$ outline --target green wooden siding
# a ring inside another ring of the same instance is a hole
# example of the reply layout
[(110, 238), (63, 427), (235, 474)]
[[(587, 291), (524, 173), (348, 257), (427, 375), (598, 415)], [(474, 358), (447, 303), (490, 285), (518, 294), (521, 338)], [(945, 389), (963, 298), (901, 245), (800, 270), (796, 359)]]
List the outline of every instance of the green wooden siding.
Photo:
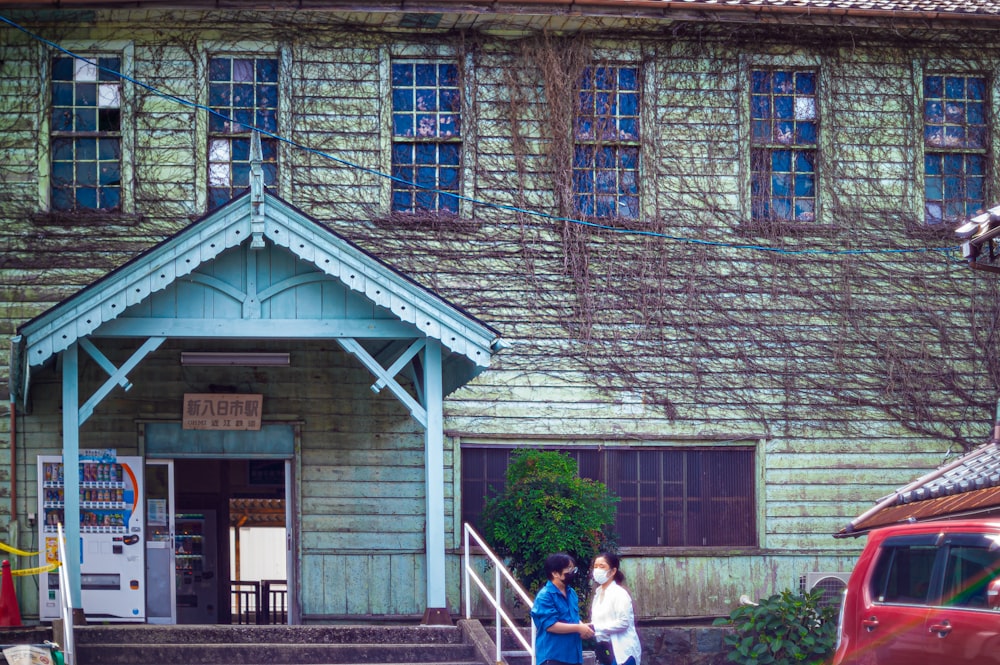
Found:
[[(133, 76), (178, 97), (202, 100), (204, 59), (215, 47), (239, 53), (243, 37), (282, 61), (280, 133), (342, 162), (282, 145), (278, 195), (496, 328), (510, 345), (486, 372), (445, 399), (447, 547), (460, 546), (455, 443), (469, 436), (497, 440), (692, 442), (705, 445), (730, 437), (760, 440), (759, 551), (645, 551), (625, 554), (642, 616), (699, 616), (728, 611), (741, 593), (762, 594), (794, 586), (806, 570), (847, 570), (862, 543), (830, 535), (881, 497), (937, 465), (957, 448), (943, 436), (916, 432), (878, 406), (899, 398), (886, 392), (875, 337), (931, 349), (967, 377), (981, 371), (964, 302), (983, 289), (983, 278), (944, 258), (914, 264), (910, 257), (787, 256), (594, 232), (587, 235), (591, 327), (585, 337), (573, 323), (582, 308), (577, 283), (568, 271), (563, 225), (484, 206), (463, 208), (463, 219), (422, 224), (389, 219), (387, 181), (363, 169), (390, 170), (386, 72), (390, 56), (404, 45), (426, 53), (454, 52), (467, 78), (465, 190), (478, 199), (558, 213), (545, 152), (551, 143), (540, 76), (525, 70), (512, 88), (510, 72), (524, 67), (517, 41), (482, 32), (474, 45), (451, 35), (348, 30), (298, 14), (180, 13), (118, 11), (69, 24), (14, 14), (39, 32), (74, 44), (128, 41), (134, 46)], [(903, 236), (906, 218), (921, 219), (922, 135), (916, 88), (928, 68), (997, 72), (1000, 52), (989, 42), (962, 47), (967, 34), (892, 44), (869, 30), (853, 45), (804, 46), (793, 28), (729, 40), (722, 31), (661, 37), (650, 23), (600, 42), (597, 57), (643, 60), (642, 204), (666, 235), (717, 242), (808, 249), (872, 248), (875, 238)], [(305, 615), (419, 614), (425, 607), (423, 432), (388, 391), (372, 395), (370, 374), (333, 345), (298, 345), (294, 366), (248, 379), (232, 369), (230, 381), (250, 380), (265, 393), (266, 417), (304, 422), (297, 462), (302, 610)], [(126, 126), (133, 129), (134, 217), (59, 225), (38, 216), (40, 192), (48, 186), (36, 166), (47, 159), (40, 46), (21, 33), (0, 27), (0, 147), (0, 332), (5, 334), (205, 213), (206, 123), (202, 113), (133, 87)], [(820, 73), (820, 198), (825, 229), (804, 238), (736, 235), (739, 220), (748, 217), (745, 75), (750, 65), (814, 63)], [(178, 418), (179, 396), (190, 386), (169, 343), (133, 373), (133, 392), (111, 394), (81, 433), (81, 445), (135, 450), (135, 418)], [(59, 383), (48, 369), (33, 377), (31, 413), (18, 413), (18, 505), (0, 500), (0, 512), (17, 521), (14, 546), (31, 547), (24, 509), (35, 499), (32, 456), (60, 449)], [(135, 315), (232, 314), (234, 303), (193, 283), (180, 283), (136, 306)], [(323, 316), (385, 316), (354, 293), (313, 284), (298, 289), (323, 292)], [(955, 402), (946, 409), (968, 439), (988, 436), (991, 410)], [(288, 252), (270, 251), (262, 276), (292, 275), (302, 268)], [(294, 290), (268, 304), (272, 317), (301, 315)], [(941, 299), (937, 327), (913, 314), (921, 300)], [(448, 559), (449, 605), (459, 607), (457, 554)], [(640, 289), (627, 293), (628, 282), (666, 284), (655, 300)], [(0, 463), (0, 498), (11, 495), (9, 465)], [(914, 234), (907, 243), (937, 247), (953, 241)], [(0, 406), (0, 441), (9, 441), (9, 405)], [(832, 361), (846, 357), (869, 373), (858, 377)], [(220, 274), (241, 258), (236, 251), (214, 265)], [(854, 32), (827, 26), (824, 33), (845, 42)], [(856, 402), (830, 390), (855, 385)], [(9, 365), (9, 347), (0, 344), (0, 372)], [(102, 373), (90, 363), (86, 380), (94, 384)], [(983, 379), (974, 398), (994, 392)]]

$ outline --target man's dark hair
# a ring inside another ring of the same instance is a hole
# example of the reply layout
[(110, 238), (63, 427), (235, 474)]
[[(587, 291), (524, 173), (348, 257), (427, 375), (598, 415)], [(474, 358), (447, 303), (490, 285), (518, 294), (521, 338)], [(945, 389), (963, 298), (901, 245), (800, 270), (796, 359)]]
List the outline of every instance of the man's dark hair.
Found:
[(560, 573), (566, 568), (571, 566), (575, 563), (573, 559), (570, 555), (563, 552), (559, 552), (548, 556), (545, 561), (544, 569), (547, 577), (551, 581), (553, 573)]

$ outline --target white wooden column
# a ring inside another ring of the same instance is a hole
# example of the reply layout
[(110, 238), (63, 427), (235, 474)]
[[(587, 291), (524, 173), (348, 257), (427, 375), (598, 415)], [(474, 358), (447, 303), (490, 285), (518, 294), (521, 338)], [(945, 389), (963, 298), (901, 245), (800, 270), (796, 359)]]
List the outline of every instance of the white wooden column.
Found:
[[(64, 498), (64, 533), (66, 540), (66, 550), (67, 561), (62, 562), (67, 568), (71, 600), (74, 610), (82, 610), (80, 562), (81, 558), (80, 525), (79, 435), (80, 423), (79, 392), (78, 344), (74, 342), (62, 353), (62, 406)], [(44, 543), (39, 543), (40, 547), (44, 549)], [(64, 620), (73, 620), (67, 616)]]
[(425, 445), (426, 527), (426, 544), (427, 606), (424, 617), (424, 624), (451, 624), (447, 606), (445, 560), (443, 425), (442, 353), (440, 340), (428, 338), (423, 352), (424, 366), (424, 399), (426, 412)]

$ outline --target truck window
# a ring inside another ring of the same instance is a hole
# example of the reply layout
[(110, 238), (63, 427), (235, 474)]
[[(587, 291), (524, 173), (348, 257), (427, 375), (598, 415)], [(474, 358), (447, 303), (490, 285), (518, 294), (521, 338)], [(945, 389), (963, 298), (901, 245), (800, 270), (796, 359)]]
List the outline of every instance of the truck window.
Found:
[(932, 545), (907, 545), (894, 547), (882, 547), (871, 583), (871, 593), (876, 602), (921, 605), (926, 604), (929, 590), (932, 570), (938, 548)]
[(961, 545), (953, 545), (948, 548), (945, 568), (942, 604), (952, 606), (987, 609), (987, 587), (991, 581), (1000, 575), (1000, 552), (991, 550), (987, 548)]

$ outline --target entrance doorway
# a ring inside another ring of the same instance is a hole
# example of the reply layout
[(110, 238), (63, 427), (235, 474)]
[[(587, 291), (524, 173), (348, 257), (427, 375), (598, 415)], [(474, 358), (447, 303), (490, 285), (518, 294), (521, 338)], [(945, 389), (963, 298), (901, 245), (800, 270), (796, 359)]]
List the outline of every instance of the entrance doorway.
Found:
[(149, 622), (187, 624), (288, 623), (287, 581), (289, 556), (286, 494), (288, 471), (285, 459), (202, 459), (178, 458), (171, 460), (146, 460), (148, 497), (162, 508), (160, 535), (151, 535), (147, 543), (147, 588), (157, 596), (148, 598), (146, 604), (157, 607)]

